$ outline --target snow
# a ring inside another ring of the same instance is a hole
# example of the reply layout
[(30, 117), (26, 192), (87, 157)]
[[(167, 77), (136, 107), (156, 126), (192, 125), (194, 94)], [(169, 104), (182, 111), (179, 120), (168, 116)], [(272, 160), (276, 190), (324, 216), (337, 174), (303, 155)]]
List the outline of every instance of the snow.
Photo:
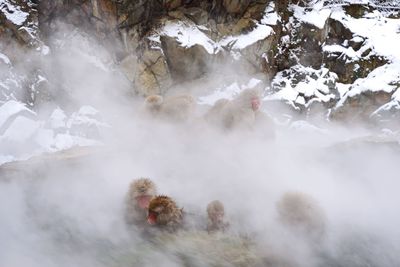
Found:
[(54, 131), (50, 129), (38, 129), (33, 138), (33, 141), (37, 144), (43, 149), (48, 152), (50, 152), (52, 147), (54, 143)]
[(351, 86), (351, 84), (347, 84), (337, 83), (336, 86), (338, 91), (341, 98), (348, 92)]
[(392, 96), (393, 99), (400, 102), (400, 89), (397, 89), (396, 91)]
[(271, 12), (274, 8), (275, 4), (271, 2), (264, 12), (263, 18), (258, 22), (253, 30), (247, 33), (239, 35), (233, 36), (228, 36), (224, 38), (219, 42), (219, 46), (225, 46), (233, 44), (231, 47), (232, 50), (241, 50), (257, 42), (265, 39), (270, 36), (274, 33), (273, 28), (267, 25), (276, 25), (280, 19), (279, 15), (275, 12)]
[[(284, 71), (277, 74), (271, 83), (275, 86), (274, 87), (279, 89), (279, 91), (265, 97), (264, 100), (282, 100), (286, 102), (296, 109), (298, 109), (295, 104), (307, 107), (315, 101), (322, 102), (328, 102), (336, 96), (331, 93), (327, 84), (334, 81), (337, 77), (334, 73), (330, 73), (328, 69), (324, 68), (317, 70), (309, 67), (305, 67), (300, 65), (297, 65), (291, 68), (292, 72), (288, 74)], [(293, 75), (300, 72), (304, 78), (296, 84), (292, 84)], [(309, 100), (306, 102), (305, 96)]]
[(224, 88), (217, 88), (212, 94), (198, 98), (198, 103), (204, 105), (214, 105), (218, 100), (223, 99), (227, 99), (231, 100), (235, 97), (234, 96), (240, 93), (241, 89), (238, 83), (236, 82), (235, 82)]
[(54, 139), (53, 148), (54, 148), (54, 152), (71, 148), (75, 146), (97, 146), (102, 145), (102, 143), (98, 141), (81, 137), (76, 136), (72, 136), (68, 134), (57, 134)]
[(29, 140), (34, 134), (38, 129), (40, 127), (40, 123), (31, 119), (29, 119), (23, 116), (18, 116), (7, 129), (1, 137), (2, 142), (3, 141), (12, 141), (20, 143), (23, 143)]
[(90, 106), (84, 105), (86, 106), (82, 106), (79, 110), (78, 113), (82, 115), (89, 116), (94, 116), (98, 114), (99, 112), (98, 110), (91, 106)]
[[(399, 71), (400, 67), (400, 61), (392, 64), (387, 64), (377, 68), (370, 73), (366, 78), (362, 79), (358, 79), (353, 83), (353, 88), (359, 88), (366, 91), (380, 91), (391, 92), (396, 89), (396, 85), (389, 84), (393, 81), (400, 81), (400, 75)], [(352, 95), (351, 92), (350, 90), (350, 95)]]
[(393, 19), (384, 17), (380, 12), (375, 10), (373, 13), (369, 13), (368, 17), (359, 18), (357, 19), (347, 15), (345, 13), (342, 9), (335, 9), (332, 13), (331, 18), (339, 21), (355, 34), (355, 35), (363, 37), (369, 41), (373, 47), (375, 52), (383, 56), (385, 56), (391, 59), (395, 59), (400, 60), (400, 50), (397, 48), (400, 47), (400, 36), (399, 32), (400, 26), (400, 19)]
[[(311, 24), (321, 29), (323, 29), (327, 19), (330, 18), (340, 22), (353, 33), (353, 37), (351, 41), (362, 44), (361, 48), (356, 51), (350, 46), (347, 40), (341, 44), (323, 45), (323, 52), (339, 54), (340, 57), (345, 56), (346, 62), (356, 62), (362, 58), (367, 60), (372, 55), (381, 56), (388, 59), (389, 63), (374, 70), (366, 77), (361, 79), (357, 79), (353, 84), (344, 84), (336, 83), (336, 88), (339, 94), (340, 99), (337, 104), (336, 108), (342, 106), (348, 97), (352, 97), (366, 91), (378, 92), (376, 91), (394, 92), (397, 88), (395, 84), (399, 84), (400, 78), (399, 70), (400, 68), (400, 43), (400, 20), (386, 17), (384, 14), (377, 10), (367, 14), (361, 18), (355, 18), (348, 15), (340, 6), (323, 6), (325, 1), (314, 1), (313, 4), (306, 8), (295, 5), (290, 6), (295, 18), (302, 22)], [(323, 80), (312, 81), (310, 78), (305, 82), (303, 81), (295, 86), (290, 86), (290, 80), (284, 78), (278, 74), (275, 78), (277, 82), (284, 81), (285, 86), (278, 92), (268, 97), (268, 99), (279, 99), (284, 100), (293, 105), (293, 102), (300, 104), (304, 102), (300, 95), (308, 97), (313, 96), (323, 102), (327, 101), (332, 98), (327, 92), (328, 88), (323, 86)], [(400, 95), (397, 91), (393, 94), (392, 101), (399, 101)], [(382, 106), (382, 109), (388, 108), (398, 103), (390, 102), (386, 105)], [(367, 50), (372, 50), (367, 56), (363, 55)], [(355, 65), (355, 70), (361, 66)]]
[(272, 95), (268, 96), (265, 97), (264, 100), (286, 100), (290, 102), (291, 102), (295, 101), (298, 95), (298, 92), (291, 87), (288, 80), (287, 81), (286, 86), (284, 87), (276, 93)]
[(43, 45), (39, 48), (42, 54), (42, 55), (46, 55), (50, 54), (51, 50), (49, 49), (51, 48), (45, 45)]
[(176, 39), (182, 47), (189, 48), (195, 45), (199, 45), (205, 48), (206, 51), (210, 54), (215, 54), (223, 50), (223, 47), (229, 46), (233, 50), (241, 50), (261, 40), (263, 40), (275, 32), (270, 26), (266, 25), (268, 21), (267, 17), (265, 17), (265, 21), (261, 23), (257, 23), (255, 28), (251, 31), (244, 34), (224, 37), (219, 41), (215, 41), (210, 38), (198, 28), (200, 27), (190, 22), (174, 21), (167, 21), (159, 33), (148, 37), (149, 40), (159, 42), (160, 35), (165, 35)]
[(268, 25), (276, 25), (281, 21), (281, 17), (279, 15), (275, 10), (275, 4), (274, 2), (270, 2), (270, 3), (266, 8), (264, 12), (264, 16), (263, 17), (260, 21), (261, 24)]
[(263, 82), (260, 80), (255, 78), (251, 78), (247, 83), (239, 85), (239, 83), (235, 82), (225, 87), (219, 88), (218, 88), (208, 95), (199, 97), (198, 99), (198, 103), (202, 105), (214, 105), (218, 100), (223, 99), (233, 100), (239, 93), (246, 89), (254, 88), (255, 87), (261, 84)]
[(265, 25), (277, 25), (278, 22), (282, 20), (281, 19), (279, 15), (275, 12), (268, 14), (262, 18), (262, 20), (260, 22)]
[(3, 163), (11, 162), (16, 160), (14, 156), (8, 155), (1, 155), (0, 153), (0, 165), (5, 164)]
[(306, 9), (302, 7), (295, 5), (291, 5), (290, 9), (292, 9), (294, 13), (294, 17), (303, 22), (313, 25), (322, 30), (327, 20), (331, 14), (331, 10), (327, 9), (319, 9), (323, 6), (319, 5), (315, 5), (314, 7), (315, 8), (310, 11), (306, 11)]
[(10, 65), (11, 65), (11, 62), (9, 58), (5, 55), (1, 53), (0, 54), (0, 60), (4, 62), (5, 64)]
[(379, 113), (382, 111), (387, 111), (395, 109), (400, 110), (400, 105), (399, 101), (395, 100), (393, 100), (383, 105), (376, 110), (372, 113), (371, 113), (370, 117), (379, 116)]
[(6, 121), (11, 117), (23, 111), (27, 112), (33, 115), (37, 115), (32, 111), (30, 110), (22, 103), (17, 101), (11, 100), (7, 102), (0, 106), (0, 129)]
[(298, 96), (295, 101), (296, 103), (304, 106), (306, 105), (306, 102), (303, 96)]
[(54, 129), (61, 128), (65, 128), (66, 126), (66, 121), (67, 117), (62, 109), (58, 108), (56, 108), (52, 113), (50, 116), (49, 123), (51, 128)]
[(328, 133), (328, 131), (324, 129), (318, 127), (314, 125), (307, 121), (301, 120), (300, 120), (292, 122), (289, 126), (289, 129), (294, 130), (300, 132), (311, 133), (315, 133), (315, 132), (319, 133), (324, 134)]
[(102, 122), (99, 122), (95, 117), (100, 112), (94, 108), (90, 106), (82, 106), (78, 112), (74, 112), (69, 119), (66, 124), (68, 128), (70, 128), (75, 125), (97, 126), (100, 127), (111, 127), (107, 124)]
[[(38, 120), (36, 114), (20, 102), (12, 100), (7, 102), (0, 107), (0, 128), (7, 121), (13, 119), (0, 138), (0, 164), (15, 160), (21, 160), (46, 152), (53, 152), (77, 146), (101, 145), (100, 141), (86, 137), (86, 132), (91, 132), (93, 124), (98, 129), (101, 127), (110, 127), (106, 123), (98, 121), (94, 116), (100, 116), (99, 111), (90, 106), (82, 106), (79, 110), (68, 117), (62, 109), (56, 108), (47, 119), (42, 120)], [(79, 125), (79, 131), (72, 131), (72, 126)], [(31, 118), (25, 115), (33, 115)]]
[(22, 11), (19, 6), (15, 5), (11, 3), (7, 0), (1, 0), (0, 3), (0, 10), (6, 17), (9, 21), (18, 26), (21, 26), (26, 20), (29, 15), (29, 13)]
[(32, 40), (36, 38), (35, 35), (37, 32), (36, 30), (30, 27), (29, 27), (21, 26), (23, 27), (19, 27), (18, 30), (18, 31), (23, 32), (27, 32), (25, 33), (29, 34), (31, 40)]
[(354, 61), (359, 59), (360, 57), (361, 59), (361, 54), (362, 54), (360, 50), (356, 52), (352, 47), (349, 47), (347, 48), (340, 45), (326, 45), (323, 47), (323, 51), (325, 52), (334, 53), (340, 53), (341, 55), (345, 55), (352, 60), (349, 61)]
[[(370, 73), (366, 78), (362, 78), (358, 79), (350, 86), (348, 90), (343, 96), (337, 104), (336, 107), (339, 107), (343, 105), (348, 97), (353, 97), (363, 92), (368, 91), (376, 92), (378, 91), (382, 91), (390, 93), (397, 89), (396, 85), (391, 83), (394, 81), (400, 81), (400, 75), (399, 71), (400, 67), (400, 61), (397, 61), (391, 64), (387, 64), (377, 68)], [(396, 99), (399, 95), (394, 93), (393, 97)]]
[[(204, 47), (209, 54), (213, 54), (215, 52), (215, 48), (216, 44), (206, 35), (202, 32), (193, 24), (186, 23), (180, 22), (175, 22), (167, 21), (160, 34), (160, 35), (164, 35), (169, 36), (174, 38), (184, 47), (189, 48), (195, 45), (200, 45)], [(154, 40), (157, 36), (149, 37)]]
[(151, 36), (147, 37), (150, 41), (155, 42), (161, 44), (160, 36)]
[[(400, 20), (385, 17), (380, 11), (376, 10), (361, 18), (355, 18), (347, 15), (343, 9), (339, 8), (335, 8), (329, 9), (321, 5), (322, 0), (318, 2), (309, 11), (305, 8), (294, 5), (290, 6), (294, 12), (294, 16), (300, 21), (312, 24), (321, 29), (322, 29), (326, 21), (329, 17), (339, 21), (354, 34), (354, 38), (352, 40), (356, 42), (362, 42), (366, 39), (375, 52), (380, 55), (385, 56), (392, 59), (396, 59), (400, 60), (400, 50), (397, 48), (400, 47), (400, 36), (399, 32), (400, 26)], [(336, 45), (325, 46), (324, 51), (341, 52), (347, 54), (351, 57), (355, 57), (355, 51)]]
[(269, 36), (274, 32), (272, 28), (271, 27), (266, 25), (258, 24), (255, 28), (255, 29), (246, 34), (235, 36), (229, 36), (220, 41), (219, 45), (224, 46), (228, 46), (226, 45), (233, 44), (230, 49), (236, 50), (240, 50), (245, 48), (261, 40), (263, 40)]
[(364, 39), (363, 38), (359, 36), (356, 36), (352, 38), (351, 41), (358, 43), (360, 43), (364, 41)]
[(255, 78), (251, 78), (247, 84), (242, 86), (245, 88), (253, 88), (257, 86), (258, 85), (262, 84), (262, 81), (258, 79)]

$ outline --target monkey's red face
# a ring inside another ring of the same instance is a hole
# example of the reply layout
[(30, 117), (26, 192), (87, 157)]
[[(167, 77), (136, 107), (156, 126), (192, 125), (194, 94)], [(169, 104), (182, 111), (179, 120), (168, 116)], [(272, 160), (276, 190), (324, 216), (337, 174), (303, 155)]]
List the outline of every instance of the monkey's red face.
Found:
[(157, 224), (157, 220), (159, 215), (163, 212), (164, 208), (162, 206), (158, 206), (154, 208), (149, 208), (147, 218), (147, 220), (150, 225), (154, 225)]
[(157, 223), (157, 219), (158, 213), (157, 213), (153, 211), (149, 211), (147, 218), (148, 223), (151, 225), (155, 225)]
[(259, 110), (259, 109), (261, 105), (260, 99), (257, 97), (253, 97), (251, 100), (252, 109), (255, 111)]
[(142, 210), (148, 209), (150, 201), (152, 198), (152, 196), (145, 195), (143, 196), (139, 196), (135, 198), (138, 206), (142, 209), (144, 209)]

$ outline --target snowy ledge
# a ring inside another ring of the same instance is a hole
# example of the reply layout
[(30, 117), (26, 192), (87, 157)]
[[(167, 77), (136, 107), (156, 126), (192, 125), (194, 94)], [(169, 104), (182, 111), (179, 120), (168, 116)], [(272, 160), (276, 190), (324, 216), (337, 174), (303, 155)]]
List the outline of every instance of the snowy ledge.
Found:
[(4, 0), (0, 1), (0, 11), (5, 15), (7, 19), (15, 25), (20, 26), (24, 25), (23, 24), (27, 19), (29, 15), (29, 13), (22, 11), (19, 6), (14, 5), (7, 0)]
[(392, 63), (379, 67), (374, 70), (365, 78), (361, 78), (356, 80), (352, 85), (348, 85), (348, 91), (343, 94), (343, 96), (337, 104), (336, 107), (337, 108), (341, 107), (349, 97), (353, 97), (367, 91), (376, 92), (383, 91), (389, 93), (394, 92), (392, 99), (400, 102), (400, 95), (398, 87), (395, 83), (400, 83), (400, 60)]
[(216, 54), (229, 46), (231, 50), (241, 50), (269, 37), (274, 33), (273, 28), (269, 25), (276, 25), (281, 19), (278, 14), (274, 11), (274, 3), (272, 3), (266, 7), (263, 18), (258, 22), (256, 22), (255, 28), (246, 33), (238, 35), (231, 35), (223, 37), (221, 40), (217, 41), (212, 40), (204, 31), (208, 30), (204, 25), (197, 25), (190, 21), (167, 21), (163, 27), (159, 31), (159, 32), (148, 37), (149, 40), (159, 43), (160, 41), (160, 36), (168, 36), (176, 39), (182, 47), (189, 48), (195, 45), (199, 45), (205, 48), (206, 51), (210, 54)]

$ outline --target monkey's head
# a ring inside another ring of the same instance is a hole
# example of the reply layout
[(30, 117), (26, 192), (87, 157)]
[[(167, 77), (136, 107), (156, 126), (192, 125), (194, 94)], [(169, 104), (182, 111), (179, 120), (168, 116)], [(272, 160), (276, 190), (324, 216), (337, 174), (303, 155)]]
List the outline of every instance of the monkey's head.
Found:
[(315, 236), (320, 236), (323, 234), (325, 225), (325, 218), (324, 213), (321, 207), (319, 206), (317, 201), (310, 196), (306, 194), (299, 192), (286, 192), (277, 204), (277, 208), (280, 220), (286, 225), (302, 231), (308, 234), (311, 234)]
[(235, 101), (237, 103), (242, 107), (252, 109), (253, 111), (257, 111), (260, 109), (261, 105), (261, 91), (257, 89), (244, 89), (239, 95)]
[(170, 197), (164, 196), (157, 196), (150, 201), (148, 209), (148, 213), (147, 220), (149, 224), (154, 225), (164, 225), (177, 223), (179, 224), (182, 217), (182, 210), (178, 208), (175, 202)]
[(145, 108), (149, 111), (154, 112), (159, 111), (160, 108), (163, 102), (163, 97), (160, 95), (151, 95), (147, 97), (144, 102), (145, 106)]
[(156, 187), (155, 185), (150, 179), (146, 178), (141, 178), (134, 180), (130, 185), (129, 191), (129, 195), (130, 199), (134, 200), (135, 204), (141, 209), (145, 210), (148, 208), (150, 201), (156, 194)]
[(207, 205), (207, 212), (209, 220), (213, 223), (216, 224), (222, 223), (225, 213), (224, 206), (221, 201), (217, 200), (214, 200)]

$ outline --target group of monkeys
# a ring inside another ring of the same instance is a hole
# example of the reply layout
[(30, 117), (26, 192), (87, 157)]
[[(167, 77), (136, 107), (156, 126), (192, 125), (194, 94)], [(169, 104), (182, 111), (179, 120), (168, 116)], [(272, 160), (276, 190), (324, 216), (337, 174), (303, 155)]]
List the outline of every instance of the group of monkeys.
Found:
[[(174, 232), (180, 229), (185, 229), (185, 216), (187, 215), (176, 203), (172, 198), (164, 195), (157, 195), (157, 190), (154, 182), (147, 178), (139, 178), (131, 182), (126, 198), (125, 220), (128, 224), (137, 226), (140, 228), (152, 227), (170, 232)], [(325, 218), (323, 210), (319, 206), (317, 201), (305, 193), (293, 191), (285, 193), (278, 202), (276, 206), (281, 223), (290, 229), (308, 239), (315, 241), (321, 239), (325, 231)], [(230, 225), (225, 216), (225, 209), (223, 203), (217, 199), (208, 204), (206, 209), (207, 217), (207, 224), (202, 228), (211, 234), (219, 232), (224, 232), (228, 229)]]
[(191, 96), (186, 94), (166, 97), (159, 95), (150, 95), (145, 99), (143, 107), (144, 114), (152, 118), (160, 119), (175, 122), (187, 122), (194, 118), (198, 121), (202, 121), (210, 125), (223, 130), (252, 130), (261, 126), (263, 131), (268, 137), (274, 137), (274, 125), (271, 118), (266, 114), (260, 110), (261, 106), (261, 98), (262, 94), (260, 89), (253, 88), (243, 90), (234, 100), (222, 99), (218, 100), (202, 117), (196, 118), (195, 113), (197, 105), (195, 99)]
[[(138, 226), (142, 229), (145, 225), (152, 226), (171, 232), (173, 232), (184, 227), (184, 221), (185, 213), (182, 208), (179, 208), (173, 199), (164, 195), (157, 195), (157, 190), (154, 182), (147, 178), (140, 178), (135, 180), (130, 184), (126, 199), (125, 219), (128, 224)], [(225, 214), (224, 205), (218, 200), (214, 200), (208, 204), (207, 209), (208, 222), (206, 228), (209, 233), (220, 231), (225, 231), (229, 225), (225, 220)]]
[[(252, 130), (259, 129), (266, 137), (273, 138), (275, 134), (274, 124), (267, 114), (261, 111), (262, 92), (256, 88), (242, 90), (233, 100), (223, 99), (219, 100), (199, 118), (195, 116), (196, 102), (192, 96), (186, 94), (166, 97), (159, 95), (150, 95), (144, 100), (143, 110), (144, 114), (152, 118), (176, 122), (187, 122), (194, 119), (227, 131), (242, 130)], [(183, 226), (185, 214), (169, 196), (157, 195), (155, 184), (147, 178), (140, 178), (131, 183), (126, 202), (126, 221), (130, 224), (152, 226), (172, 230), (176, 230)], [(313, 198), (301, 192), (289, 192), (284, 194), (277, 204), (278, 215), (283, 224), (296, 231), (303, 233), (307, 236), (321, 236), (324, 231), (324, 213)], [(207, 224), (206, 228), (208, 232), (224, 232), (230, 225), (226, 222), (224, 206), (220, 200), (214, 200), (207, 205)]]

